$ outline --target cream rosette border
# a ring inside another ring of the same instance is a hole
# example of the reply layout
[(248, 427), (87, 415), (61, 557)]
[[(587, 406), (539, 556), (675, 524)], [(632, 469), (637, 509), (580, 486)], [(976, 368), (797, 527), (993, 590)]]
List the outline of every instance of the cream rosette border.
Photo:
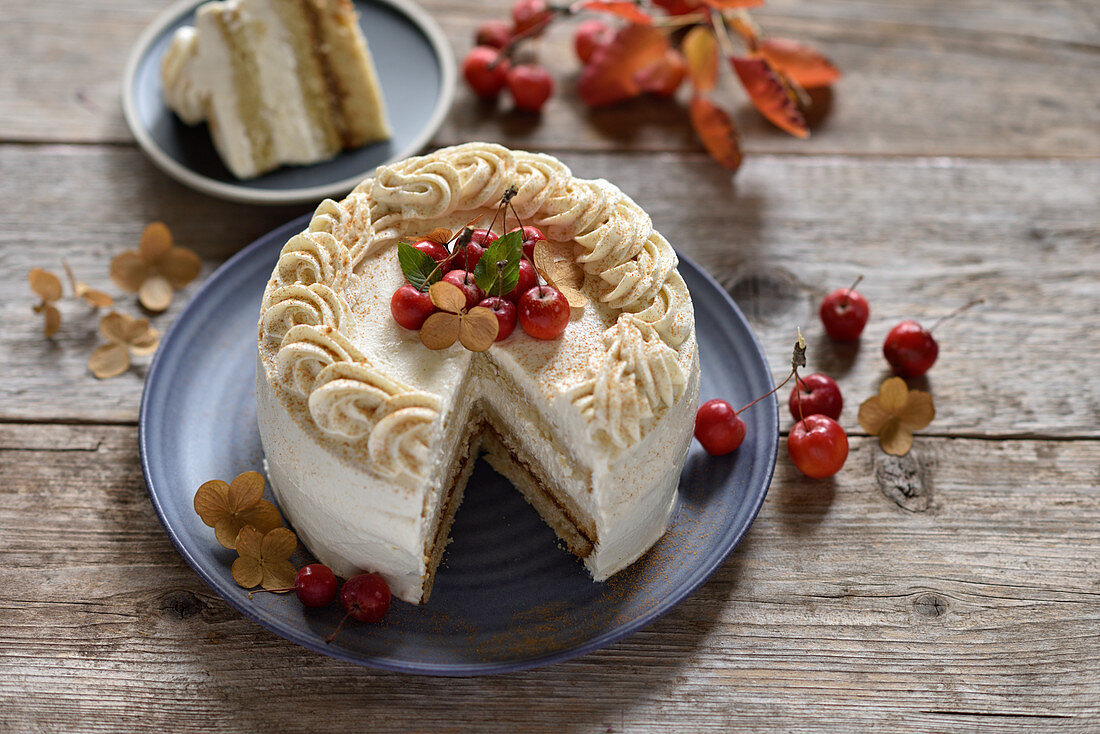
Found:
[(437, 397), (395, 382), (378, 371), (345, 337), (351, 315), (341, 295), (349, 274), (360, 260), (418, 232), (414, 224), (462, 212), (494, 208), (510, 184), (519, 189), (512, 202), (522, 220), (539, 226), (551, 240), (576, 242), (577, 261), (588, 275), (598, 279), (599, 300), (621, 313), (602, 337), (602, 348), (592, 355), (581, 383), (569, 390), (568, 399), (588, 421), (594, 439), (608, 442), (613, 449), (626, 448), (641, 440), (663, 412), (682, 396), (688, 380), (677, 350), (693, 333), (692, 303), (674, 251), (641, 208), (608, 181), (578, 179), (556, 158), (472, 142), (382, 167), (341, 202), (326, 200), (319, 205), (307, 229), (284, 246), (262, 308), (261, 338), (279, 345), (275, 361), (279, 377), (292, 393), (307, 400), (310, 414), (321, 431), (342, 441), (357, 442), (366, 439), (374, 468), (382, 473), (421, 475), (439, 412)]

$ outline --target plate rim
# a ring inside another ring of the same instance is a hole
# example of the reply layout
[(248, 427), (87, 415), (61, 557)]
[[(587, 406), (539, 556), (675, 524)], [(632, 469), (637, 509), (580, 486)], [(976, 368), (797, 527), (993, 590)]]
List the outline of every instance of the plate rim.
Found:
[[(207, 177), (176, 161), (163, 150), (139, 119), (134, 87), (138, 69), (153, 43), (164, 31), (165, 27), (185, 12), (192, 11), (209, 0), (178, 0), (159, 13), (139, 36), (127, 59), (123, 72), (121, 100), (123, 115), (131, 133), (142, 150), (162, 172), (180, 183), (211, 196), (241, 203), (268, 205), (288, 205), (306, 203), (345, 194), (370, 175), (371, 169), (335, 182), (313, 186), (278, 190), (256, 189), (237, 183), (227, 183)], [(416, 154), (426, 146), (441, 126), (453, 103), (456, 85), (457, 66), (450, 44), (438, 23), (428, 12), (411, 0), (363, 0), (388, 6), (404, 14), (425, 34), (440, 65), (441, 77), (440, 93), (431, 117), (421, 133), (404, 150), (396, 151), (378, 165), (386, 165)]]
[[(737, 549), (756, 520), (770, 488), (778, 457), (779, 433), (772, 435), (762, 489), (751, 501), (749, 520), (733, 537), (727, 550), (708, 559), (697, 568), (701, 571), (674, 602), (665, 601), (650, 608), (633, 620), (567, 648), (518, 660), (483, 662), (442, 663), (412, 662), (396, 658), (357, 654), (288, 629), (279, 629), (277, 620), (267, 619), (255, 611), (260, 608), (239, 603), (220, 592), (222, 583), (199, 562), (167, 520), (159, 497), (152, 487), (147, 427), (150, 423), (150, 387), (162, 366), (163, 356), (168, 351), (162, 348), (154, 354), (145, 378), (139, 412), (138, 439), (143, 478), (158, 519), (175, 548), (198, 576), (232, 608), (277, 636), (318, 653), (366, 667), (407, 674), (452, 677), (470, 677), (528, 670), (572, 659), (602, 649), (640, 631), (670, 612), (699, 590)], [(211, 290), (241, 262), (260, 249), (275, 232), (306, 226), (311, 215), (304, 214), (268, 231), (230, 257), (208, 277), (165, 331), (160, 346), (170, 343), (192, 306)], [(774, 378), (764, 350), (744, 314), (729, 294), (712, 275), (690, 258), (677, 251), (678, 258), (703, 278), (736, 313), (750, 338), (751, 347), (767, 370), (767, 382), (774, 388)], [(777, 428), (779, 424), (778, 400), (773, 393), (768, 398)]]

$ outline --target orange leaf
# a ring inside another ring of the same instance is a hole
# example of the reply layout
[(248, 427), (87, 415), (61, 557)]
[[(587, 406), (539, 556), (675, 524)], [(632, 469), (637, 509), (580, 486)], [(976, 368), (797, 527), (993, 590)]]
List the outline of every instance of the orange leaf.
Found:
[(722, 109), (706, 98), (698, 95), (691, 100), (690, 117), (697, 134), (711, 156), (723, 166), (732, 170), (738, 170), (742, 159), (739, 143), (739, 136), (729, 115)]
[(660, 7), (670, 15), (682, 15), (697, 12), (701, 4), (701, 0), (651, 0), (654, 4)]
[(757, 7), (764, 5), (764, 0), (702, 0), (703, 4), (715, 10), (728, 10)]
[(807, 138), (809, 134), (805, 121), (782, 75), (775, 70), (765, 58), (757, 56), (753, 57), (741, 57), (731, 56), (730, 61), (755, 107), (771, 122), (785, 131), (799, 138)]
[(586, 10), (614, 15), (632, 23), (647, 25), (652, 24), (652, 18), (634, 2), (609, 0), (605, 1), (597, 0), (585, 0), (574, 5), (572, 10)]
[(772, 66), (787, 77), (794, 83), (806, 89), (811, 89), (830, 85), (840, 77), (841, 73), (833, 63), (819, 51), (812, 46), (788, 39), (780, 38), (767, 38), (760, 42), (759, 50)]
[(759, 30), (755, 25), (747, 14), (740, 14), (726, 19), (726, 23), (727, 27), (739, 35), (748, 47), (750, 51), (755, 51), (758, 45), (758, 40)]
[(660, 61), (668, 47), (667, 36), (652, 25), (633, 24), (620, 29), (610, 43), (597, 50), (583, 72), (578, 83), (578, 93), (583, 102), (590, 106), (602, 106), (621, 102), (639, 95), (642, 90), (635, 76), (640, 71)]
[(717, 40), (712, 31), (704, 26), (695, 26), (688, 33), (682, 42), (681, 49), (687, 61), (690, 76), (696, 90), (704, 93), (714, 89), (717, 80), (719, 56)]

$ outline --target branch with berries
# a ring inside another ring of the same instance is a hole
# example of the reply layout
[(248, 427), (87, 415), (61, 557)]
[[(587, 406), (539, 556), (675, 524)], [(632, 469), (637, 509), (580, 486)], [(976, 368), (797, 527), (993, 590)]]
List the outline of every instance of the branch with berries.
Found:
[(555, 81), (545, 67), (534, 63), (516, 64), (517, 51), (557, 21), (584, 15), (590, 16), (576, 26), (573, 46), (584, 67), (577, 84), (578, 97), (591, 108), (613, 105), (644, 95), (672, 97), (686, 80), (692, 88), (688, 112), (694, 129), (709, 154), (723, 166), (736, 171), (742, 160), (739, 133), (728, 111), (711, 99), (717, 88), (721, 60), (727, 60), (753, 106), (767, 119), (785, 132), (803, 139), (810, 135), (804, 112), (813, 104), (807, 90), (826, 87), (838, 79), (841, 73), (827, 57), (812, 46), (790, 39), (765, 37), (746, 9), (762, 5), (764, 0), (652, 0), (652, 5), (640, 0), (579, 0), (566, 5), (553, 5), (544, 0), (517, 0), (512, 7), (512, 22), (488, 20), (477, 28), (474, 48), (464, 57), (463, 73), (468, 85), (479, 97), (495, 100), (506, 87), (517, 109), (538, 113), (553, 93)]

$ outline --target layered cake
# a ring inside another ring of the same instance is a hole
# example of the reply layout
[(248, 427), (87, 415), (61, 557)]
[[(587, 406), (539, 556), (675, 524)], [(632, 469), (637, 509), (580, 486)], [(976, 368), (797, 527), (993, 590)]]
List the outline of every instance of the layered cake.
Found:
[[(380, 168), (342, 201), (322, 201), (307, 229), (286, 243), (264, 294), (258, 333), (258, 420), (270, 479), (279, 505), (311, 552), (340, 575), (377, 570), (399, 598), (412, 603), (426, 602), (473, 464), (480, 453), (524, 495), (597, 581), (606, 579), (638, 559), (666, 530), (692, 432), (700, 380), (692, 304), (672, 248), (640, 207), (607, 180), (579, 180), (556, 158), (473, 142)], [(481, 352), (458, 344), (434, 350), (391, 315), (391, 296), (407, 283), (398, 255), (401, 245), (442, 229), (457, 232), (480, 217), (484, 227), (499, 211), (503, 197), (523, 224), (537, 227), (573, 261), (587, 306), (572, 309), (563, 333), (551, 340), (536, 339), (520, 328)]]
[(161, 76), (165, 103), (188, 125), (207, 121), (213, 142), (227, 168), (240, 179), (254, 177), (284, 164), (306, 164), (328, 159), (340, 151), (391, 137), (373, 63), (350, 0), (229, 0), (205, 3), (196, 10), (195, 25), (178, 28), (162, 61)]

